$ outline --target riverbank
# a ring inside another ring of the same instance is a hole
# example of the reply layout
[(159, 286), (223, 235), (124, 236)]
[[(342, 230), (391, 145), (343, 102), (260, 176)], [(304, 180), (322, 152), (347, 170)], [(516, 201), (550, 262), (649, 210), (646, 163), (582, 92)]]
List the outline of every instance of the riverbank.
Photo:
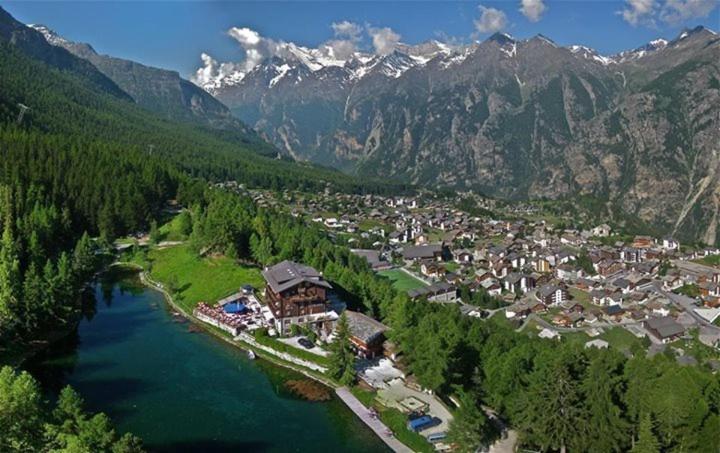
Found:
[(393, 451), (405, 453), (413, 451), (392, 436), (387, 435), (392, 431), (379, 420), (370, 418), (367, 410), (357, 398), (348, 391), (331, 380), (311, 370), (294, 363), (289, 362), (279, 357), (268, 348), (257, 347), (242, 339), (241, 336), (234, 338), (229, 337), (227, 333), (206, 324), (195, 317), (174, 300), (172, 296), (161, 283), (153, 280), (148, 274), (143, 267), (136, 263), (128, 262), (115, 262), (109, 267), (119, 267), (137, 271), (142, 284), (162, 294), (165, 301), (174, 311), (195, 325), (199, 326), (202, 330), (235, 347), (244, 350), (252, 350), (258, 358), (265, 360), (275, 365), (289, 369), (330, 388), (337, 394), (339, 400), (343, 402), (355, 415), (359, 419), (368, 426), (379, 439)]

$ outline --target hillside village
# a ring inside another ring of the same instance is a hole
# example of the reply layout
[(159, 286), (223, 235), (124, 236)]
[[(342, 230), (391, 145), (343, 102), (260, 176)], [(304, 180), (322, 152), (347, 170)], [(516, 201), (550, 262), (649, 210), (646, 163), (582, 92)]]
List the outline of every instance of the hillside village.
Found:
[[(285, 206), (295, 216), (302, 216), (324, 227), (338, 243), (348, 245), (356, 255), (365, 257), (375, 271), (392, 279), (414, 299), (424, 298), (431, 302), (460, 304), (462, 312), (474, 317), (503, 316), (519, 328), (533, 327), (541, 337), (558, 339), (567, 334), (585, 333), (588, 346), (608, 347), (608, 342), (599, 338), (604, 331), (621, 328), (646, 344), (652, 354), (664, 350), (667, 344), (678, 339), (695, 339), (709, 348), (720, 349), (720, 250), (716, 247), (685, 247), (672, 237), (624, 236), (603, 222), (586, 229), (557, 228), (551, 222), (537, 217), (537, 208), (529, 204), (509, 205), (500, 212), (490, 199), (477, 203), (484, 212), (498, 211), (497, 218), (486, 215), (474, 216), (434, 196), (394, 197), (322, 194), (313, 197), (286, 192), (280, 195), (265, 191), (250, 191), (257, 204), (274, 207)], [(677, 352), (679, 360), (693, 361), (681, 348)], [(244, 188), (230, 185), (230, 189), (243, 192)]]
[[(458, 306), (461, 316), (505, 324), (517, 332), (551, 342), (574, 342), (589, 348), (614, 348), (629, 357), (665, 354), (681, 366), (698, 365), (720, 373), (720, 248), (687, 246), (671, 237), (658, 238), (645, 235), (627, 235), (604, 223), (574, 229), (564, 217), (545, 213), (533, 203), (499, 205), (489, 199), (475, 198), (469, 209), (460, 209), (455, 200), (424, 192), (412, 197), (248, 190), (231, 182), (217, 188), (251, 198), (257, 206), (288, 213), (305, 224), (318, 226), (336, 245), (365, 260), (374, 273), (389, 280), (396, 291), (406, 293), (410, 302)], [(325, 377), (342, 313), (349, 326), (349, 344), (356, 357), (354, 367), (359, 386), (353, 393), (370, 392), (378, 406), (401, 412), (400, 425), (392, 425), (393, 434), (422, 431), (420, 440), (442, 450), (449, 447), (442, 442), (453, 419), (452, 411), (431, 391), (419, 383), (388, 327), (362, 308), (348, 303), (347, 295), (310, 264), (286, 260), (269, 264), (237, 292), (217, 300), (204, 299), (192, 307), (193, 316), (226, 332), (236, 343)], [(379, 422), (360, 405), (356, 412), (370, 426)], [(411, 427), (416, 413), (429, 417), (426, 425)], [(381, 424), (377, 431), (383, 440), (391, 442), (386, 426)], [(338, 393), (353, 408), (356, 395)], [(508, 435), (505, 428), (498, 425), (498, 431)]]

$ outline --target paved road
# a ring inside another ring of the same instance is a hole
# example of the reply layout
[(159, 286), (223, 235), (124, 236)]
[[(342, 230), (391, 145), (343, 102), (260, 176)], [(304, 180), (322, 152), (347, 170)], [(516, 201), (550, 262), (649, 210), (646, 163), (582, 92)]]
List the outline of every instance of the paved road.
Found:
[(336, 388), (336, 393), (341, 400), (367, 425), (374, 431), (381, 440), (387, 444), (389, 448), (396, 452), (412, 453), (412, 450), (393, 437), (388, 436), (389, 429), (377, 418), (372, 417), (368, 409), (345, 387)]

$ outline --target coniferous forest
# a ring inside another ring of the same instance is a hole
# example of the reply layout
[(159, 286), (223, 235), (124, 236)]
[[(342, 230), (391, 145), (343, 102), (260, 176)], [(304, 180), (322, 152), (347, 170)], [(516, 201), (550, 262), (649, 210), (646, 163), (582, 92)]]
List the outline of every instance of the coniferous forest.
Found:
[[(720, 377), (696, 367), (682, 367), (667, 355), (627, 357), (613, 350), (598, 350), (532, 339), (502, 325), (461, 316), (458, 308), (409, 300), (371, 270), (365, 260), (334, 244), (323, 231), (282, 212), (257, 207), (251, 199), (209, 188), (211, 182), (233, 180), (251, 187), (310, 191), (331, 190), (359, 193), (400, 193), (410, 188), (400, 184), (357, 179), (325, 168), (276, 159), (271, 149), (239, 134), (219, 133), (194, 124), (171, 122), (140, 109), (116, 88), (75, 69), (27, 54), (0, 36), (0, 357), (18, 352), (36, 340), (66, 330), (78, 320), (81, 289), (97, 270), (112, 241), (119, 236), (148, 229), (168, 200), (175, 199), (192, 210), (192, 242), (196, 250), (220, 252), (267, 266), (289, 258), (315, 267), (361, 310), (391, 326), (390, 337), (402, 348), (409, 368), (422, 386), (443, 395), (460, 394), (463, 403), (449, 433), (461, 450), (470, 451), (495, 435), (482, 407), (490, 406), (519, 430), (523, 443), (545, 451), (718, 452), (717, 444), (706, 439), (720, 439)], [(142, 451), (139, 439), (117, 435), (106, 416), (85, 413), (80, 396), (68, 388), (54, 405), (46, 404), (33, 378), (5, 367), (0, 374), (0, 451)]]

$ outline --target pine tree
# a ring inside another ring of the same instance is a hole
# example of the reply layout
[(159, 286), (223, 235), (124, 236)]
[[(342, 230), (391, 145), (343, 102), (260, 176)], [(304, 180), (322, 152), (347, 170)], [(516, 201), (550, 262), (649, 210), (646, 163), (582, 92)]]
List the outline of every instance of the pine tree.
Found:
[(20, 264), (12, 231), (12, 217), (6, 214), (4, 230), (0, 242), (0, 324), (4, 327), (16, 323), (21, 299), (21, 283)]
[(184, 210), (178, 215), (177, 220), (178, 230), (182, 236), (188, 236), (192, 234), (193, 223), (192, 218), (188, 210)]
[(569, 449), (574, 450), (581, 445), (586, 438), (585, 428), (585, 422), (582, 411), (581, 396), (576, 378), (572, 374), (565, 357), (552, 358), (548, 356), (543, 359), (551, 362), (533, 374), (531, 387), (527, 395), (526, 405), (521, 425), (524, 430), (531, 434), (532, 440), (545, 449), (556, 449), (564, 453)]
[(149, 240), (151, 244), (155, 245), (159, 243), (160, 241), (160, 235), (157, 223), (155, 220), (152, 220), (150, 224)]
[(635, 444), (631, 450), (632, 453), (660, 453), (660, 446), (658, 441), (653, 432), (652, 420), (649, 414), (645, 414), (642, 418), (640, 422), (637, 442)]
[(620, 369), (622, 365), (622, 361), (612, 353), (603, 351), (593, 357), (587, 369), (586, 374), (581, 385), (584, 396), (588, 431), (588, 440), (587, 451), (602, 453), (617, 451), (624, 451), (629, 440), (628, 431), (629, 426), (622, 417), (622, 410), (618, 403), (619, 398), (617, 391), (620, 387)]
[(336, 328), (336, 337), (334, 341), (330, 346), (331, 353), (329, 357), (329, 364), (328, 371), (331, 376), (336, 379), (343, 385), (350, 385), (355, 379), (355, 356), (350, 343), (350, 330), (346, 314), (342, 313)]
[(488, 420), (480, 405), (479, 397), (471, 392), (466, 393), (464, 391), (460, 396), (460, 406), (450, 424), (448, 435), (449, 440), (457, 444), (459, 452), (473, 452), (478, 451), (479, 447), (486, 445), (490, 441), (491, 431)]
[(35, 263), (31, 263), (25, 274), (25, 278), (23, 292), (24, 309), (23, 320), (24, 327), (26, 332), (32, 332), (39, 326), (41, 317), (45, 316), (44, 309), (44, 287), (42, 278)]
[(95, 271), (96, 263), (95, 246), (86, 231), (77, 243), (73, 255), (73, 271), (79, 281), (85, 281), (91, 277)]

